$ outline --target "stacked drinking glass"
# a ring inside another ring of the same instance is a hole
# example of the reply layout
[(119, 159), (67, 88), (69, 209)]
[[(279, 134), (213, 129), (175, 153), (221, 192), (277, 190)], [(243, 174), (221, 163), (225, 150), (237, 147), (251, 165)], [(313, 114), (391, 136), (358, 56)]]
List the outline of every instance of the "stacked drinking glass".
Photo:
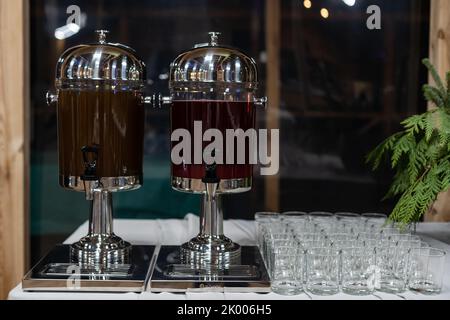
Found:
[(332, 295), (341, 291), (353, 295), (371, 295), (375, 290), (398, 294), (409, 289), (426, 294), (435, 294), (441, 292), (445, 259), (445, 251), (431, 247), (409, 229), (389, 222), (385, 214), (371, 213), (358, 214), (343, 212), (333, 214), (326, 212), (302, 212), (293, 211), (284, 213), (266, 212), (259, 212), (255, 214), (257, 233), (257, 241), (264, 261), (271, 277), (272, 291), (285, 295), (295, 295), (305, 291), (320, 295)]

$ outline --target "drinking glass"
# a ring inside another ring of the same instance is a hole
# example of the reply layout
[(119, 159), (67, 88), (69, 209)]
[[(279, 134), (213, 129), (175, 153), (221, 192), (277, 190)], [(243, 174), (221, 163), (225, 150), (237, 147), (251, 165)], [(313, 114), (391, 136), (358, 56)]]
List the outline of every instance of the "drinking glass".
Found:
[(398, 235), (399, 233), (397, 228), (391, 227), (381, 227), (378, 232), (380, 235), (381, 239), (388, 240), (394, 235)]
[(311, 248), (306, 250), (306, 271), (307, 277), (306, 282), (308, 291), (314, 294), (321, 295), (332, 295), (339, 292), (339, 253), (329, 248), (325, 248)]
[(357, 238), (361, 241), (372, 240), (377, 241), (382, 240), (381, 236), (382, 235), (378, 233), (362, 232), (358, 234)]
[(328, 221), (332, 219), (334, 217), (332, 213), (328, 212), (314, 211), (315, 212), (311, 212), (308, 214), (311, 220), (312, 219), (314, 221)]
[(322, 231), (323, 232), (328, 233), (332, 233), (334, 228), (336, 227), (336, 220), (333, 214), (329, 212), (311, 212), (310, 211), (309, 216), (312, 222), (317, 225), (317, 229)]
[(348, 239), (350, 240), (337, 240), (331, 241), (331, 245), (332, 249), (339, 252), (344, 248), (352, 248), (358, 246), (359, 244), (356, 240), (352, 239)]
[(357, 214), (358, 213), (344, 212), (338, 212), (334, 214), (336, 215), (334, 216), (338, 219), (337, 220), (346, 222), (351, 223), (360, 223), (361, 219), (361, 215)]
[(298, 243), (295, 239), (292, 234), (286, 233), (288, 234), (273, 234), (267, 233), (264, 238), (263, 255), (263, 259), (266, 263), (266, 267), (271, 270), (273, 266), (272, 262), (272, 257), (273, 253), (277, 248), (282, 247), (286, 247), (295, 248), (300, 247)]
[(379, 213), (363, 213), (361, 216), (364, 221), (366, 225), (380, 228), (382, 226), (386, 224), (387, 219), (387, 215)]
[(400, 293), (406, 291), (406, 284), (410, 251), (406, 250), (400, 251), (396, 243), (389, 240), (381, 240), (375, 248), (376, 252), (376, 265), (379, 272), (379, 278), (378, 289), (383, 292), (394, 293)]
[(411, 248), (411, 260), (408, 283), (409, 289), (415, 291), (425, 294), (439, 294), (442, 289), (446, 253), (444, 250), (427, 247), (423, 247), (419, 248)]
[(408, 234), (391, 234), (389, 237), (390, 240), (395, 242), (402, 241), (421, 241), (421, 239), (419, 236)]
[(307, 213), (306, 212), (296, 211), (289, 211), (281, 213), (280, 217), (282, 221), (284, 221), (288, 223), (304, 223), (305, 221), (309, 221), (309, 217)]
[(284, 295), (295, 295), (301, 293), (303, 289), (304, 263), (305, 265), (304, 252), (300, 247), (282, 246), (273, 249), (271, 257), (271, 286), (273, 292)]
[(296, 235), (296, 238), (301, 245), (305, 248), (320, 247), (329, 247), (330, 243), (329, 239), (325, 234), (321, 233), (306, 233), (302, 234)]
[(299, 244), (306, 250), (313, 248), (325, 248), (332, 249), (331, 242), (326, 238), (318, 238), (316, 239), (299, 241)]
[(341, 251), (342, 268), (341, 269), (341, 278), (342, 292), (353, 295), (368, 295), (373, 293), (376, 284), (375, 273), (376, 269), (375, 260), (375, 249), (369, 250), (363, 247), (355, 247), (351, 248), (343, 248)]
[(280, 220), (279, 218), (280, 214), (276, 212), (259, 212), (255, 213), (256, 235), (256, 239), (257, 243), (261, 249), (262, 244), (263, 232), (262, 228), (264, 224), (270, 225), (271, 223), (276, 222)]
[(356, 235), (349, 233), (331, 233), (333, 234), (329, 234), (328, 237), (332, 243), (334, 242), (347, 240), (350, 241), (355, 241), (356, 239)]
[(303, 222), (305, 223), (293, 223), (291, 227), (291, 230), (295, 236), (301, 236), (302, 234), (315, 233), (320, 231), (319, 229), (318, 231), (317, 225), (311, 222), (307, 221)]
[(419, 239), (411, 239), (407, 240), (400, 240), (396, 241), (395, 245), (397, 246), (397, 251), (399, 255), (405, 254), (410, 252), (412, 248), (418, 248), (422, 247), (422, 241)]

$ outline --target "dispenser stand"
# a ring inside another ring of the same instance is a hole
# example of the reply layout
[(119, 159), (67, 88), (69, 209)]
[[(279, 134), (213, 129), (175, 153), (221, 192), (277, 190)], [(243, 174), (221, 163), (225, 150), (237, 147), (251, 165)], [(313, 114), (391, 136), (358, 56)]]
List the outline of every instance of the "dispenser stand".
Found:
[(202, 202), (200, 218), (200, 232), (197, 237), (182, 245), (181, 250), (181, 259), (182, 263), (198, 267), (225, 269), (232, 265), (236, 265), (240, 263), (240, 258), (241, 250), (239, 245), (234, 243), (223, 234), (223, 213), (221, 203), (221, 199), (217, 191), (220, 181), (217, 175), (217, 169), (216, 164), (212, 164), (205, 167), (205, 175), (202, 181), (205, 186), (205, 191)]
[(22, 287), (24, 291), (71, 291), (114, 292), (141, 292), (145, 290), (153, 266), (156, 260), (155, 251), (155, 246), (145, 245), (136, 245), (132, 246), (113, 233), (112, 196), (112, 192), (94, 189), (89, 195), (92, 200), (88, 235), (72, 245), (58, 245), (34, 267), (27, 273), (22, 281)]
[(194, 265), (200, 267), (216, 266), (219, 268), (226, 268), (232, 265), (236, 265), (240, 264), (241, 253), (241, 249), (239, 245), (233, 242), (223, 234), (223, 215), (221, 197), (217, 193), (217, 183), (206, 183), (206, 192), (203, 196), (200, 218), (200, 232), (197, 236), (181, 246), (181, 263)]
[(113, 233), (113, 221), (112, 192), (101, 190), (93, 192), (93, 199), (91, 203), (91, 209), (89, 223), (89, 230), (88, 235), (83, 238), (78, 242), (74, 243), (71, 247), (71, 257), (73, 261), (84, 265), (97, 266), (107, 266), (111, 264), (121, 264), (128, 263), (131, 249), (131, 245)]
[(223, 214), (220, 195), (216, 192), (220, 181), (215, 174), (215, 165), (206, 167), (206, 176), (202, 180), (205, 185), (206, 192), (203, 196), (200, 218), (200, 231), (198, 235), (180, 247), (174, 246), (161, 246), (150, 283), (150, 290), (154, 292), (184, 292), (188, 290), (209, 290), (212, 288), (238, 292), (270, 292), (270, 280), (259, 250), (256, 246), (247, 246), (241, 247), (223, 235)]

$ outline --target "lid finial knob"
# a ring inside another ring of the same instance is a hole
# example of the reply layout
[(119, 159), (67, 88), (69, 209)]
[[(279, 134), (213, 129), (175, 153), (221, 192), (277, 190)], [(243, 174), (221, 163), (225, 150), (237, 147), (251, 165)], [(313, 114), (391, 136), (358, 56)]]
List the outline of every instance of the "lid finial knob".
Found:
[(106, 37), (109, 32), (110, 31), (106, 30), (102, 29), (103, 30), (98, 30), (94, 31), (98, 34), (98, 40), (100, 44), (105, 44), (106, 42)]
[(207, 34), (209, 34), (211, 39), (210, 40), (210, 45), (213, 46), (217, 46), (218, 44), (218, 38), (220, 34), (221, 36), (221, 33), (219, 32), (210, 32)]

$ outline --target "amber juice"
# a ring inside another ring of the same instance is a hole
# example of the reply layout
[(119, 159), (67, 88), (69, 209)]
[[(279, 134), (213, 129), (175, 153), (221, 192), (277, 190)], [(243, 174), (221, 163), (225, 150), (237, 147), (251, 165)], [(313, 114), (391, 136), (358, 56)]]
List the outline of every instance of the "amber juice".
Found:
[(59, 92), (58, 107), (58, 138), (59, 160), (59, 173), (63, 176), (73, 176), (78, 177), (83, 175), (85, 171), (82, 148), (86, 146), (98, 146), (98, 160), (96, 164), (96, 176), (102, 177), (142, 176), (143, 148), (144, 122), (144, 109), (140, 96), (137, 92), (123, 91), (96, 91), (62, 90)]

